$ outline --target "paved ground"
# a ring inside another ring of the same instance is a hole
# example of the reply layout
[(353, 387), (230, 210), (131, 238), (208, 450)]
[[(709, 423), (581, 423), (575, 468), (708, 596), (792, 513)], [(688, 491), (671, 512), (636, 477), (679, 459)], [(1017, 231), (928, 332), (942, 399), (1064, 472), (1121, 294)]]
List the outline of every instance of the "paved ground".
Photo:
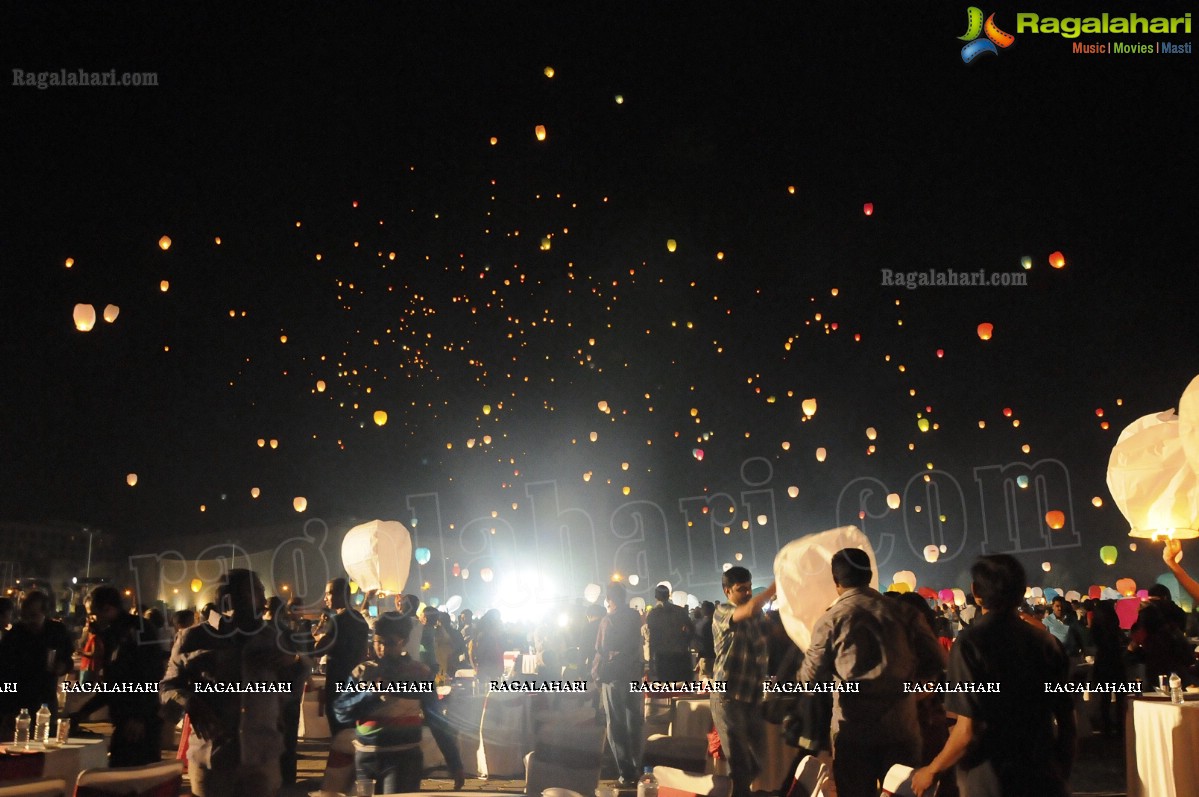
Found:
[[(1093, 735), (1080, 740), (1078, 757), (1072, 781), (1075, 797), (1115, 797), (1125, 794), (1125, 752), (1123, 739)], [(283, 789), (279, 797), (304, 797), (320, 788), (327, 751), (327, 743), (301, 742), (299, 750), (298, 782)], [(519, 795), (524, 793), (524, 780), (483, 780), (475, 778), (467, 780), (464, 790), (472, 791), (504, 792)], [(446, 778), (431, 777), (422, 782), (423, 790), (431, 792), (453, 790), (453, 782)], [(111, 731), (111, 726), (97, 722), (83, 727), (108, 735)], [(174, 751), (164, 751), (164, 757), (174, 758)], [(605, 785), (614, 785), (612, 779), (604, 780)]]

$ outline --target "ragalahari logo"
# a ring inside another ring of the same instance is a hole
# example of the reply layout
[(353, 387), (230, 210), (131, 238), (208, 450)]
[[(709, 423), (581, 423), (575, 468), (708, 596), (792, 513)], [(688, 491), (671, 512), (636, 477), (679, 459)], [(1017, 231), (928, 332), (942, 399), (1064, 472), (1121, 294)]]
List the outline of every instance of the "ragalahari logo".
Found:
[[(983, 53), (998, 54), (998, 49), (1006, 49), (1014, 43), (1015, 37), (999, 29), (994, 21), (994, 13), (987, 17), (984, 24), (984, 15), (980, 8), (972, 6), (967, 9), (967, 32), (958, 39), (967, 42), (960, 53), (964, 63), (968, 64)], [(978, 38), (984, 34), (986, 38)]]

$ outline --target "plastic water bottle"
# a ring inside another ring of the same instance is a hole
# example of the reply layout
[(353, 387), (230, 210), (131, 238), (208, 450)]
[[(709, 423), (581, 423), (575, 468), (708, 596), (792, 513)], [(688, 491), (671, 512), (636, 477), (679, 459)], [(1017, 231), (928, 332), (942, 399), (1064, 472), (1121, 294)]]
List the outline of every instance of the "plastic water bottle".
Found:
[(48, 738), (50, 725), (51, 712), (47, 704), (43, 703), (41, 707), (36, 714), (36, 721), (33, 742), (37, 744), (44, 745)]
[(1171, 703), (1176, 704), (1183, 704), (1184, 700), (1183, 693), (1181, 686), (1181, 679), (1178, 674), (1172, 673), (1169, 678), (1170, 696)]
[(652, 767), (645, 766), (643, 776), (639, 779), (637, 787), (637, 797), (658, 797), (658, 793), (659, 787), (658, 782), (654, 776)]
[(16, 729), (14, 739), (14, 746), (18, 748), (28, 747), (31, 719), (29, 712), (27, 708), (22, 708), (19, 713), (16, 720)]

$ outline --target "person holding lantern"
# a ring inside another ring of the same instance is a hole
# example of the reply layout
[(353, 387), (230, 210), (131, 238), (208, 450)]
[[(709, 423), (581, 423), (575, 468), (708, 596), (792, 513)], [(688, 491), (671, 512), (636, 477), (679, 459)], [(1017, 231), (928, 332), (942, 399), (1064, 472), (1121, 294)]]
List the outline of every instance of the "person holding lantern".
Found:
[(1180, 564), (1181, 554), (1181, 541), (1172, 538), (1165, 540), (1163, 552), (1163, 560), (1178, 581), (1179, 585), (1191, 596), (1193, 600), (1199, 603), (1199, 582), (1192, 578)]

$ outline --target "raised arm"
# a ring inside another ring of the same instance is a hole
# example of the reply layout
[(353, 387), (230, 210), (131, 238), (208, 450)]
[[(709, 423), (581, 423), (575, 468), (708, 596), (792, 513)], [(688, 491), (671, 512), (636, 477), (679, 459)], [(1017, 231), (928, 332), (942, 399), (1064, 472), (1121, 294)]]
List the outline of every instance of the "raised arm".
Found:
[(1180, 585), (1195, 601), (1199, 603), (1199, 585), (1176, 560), (1181, 552), (1181, 542), (1176, 539), (1167, 539), (1163, 551), (1163, 559), (1168, 567), (1177, 579)]

